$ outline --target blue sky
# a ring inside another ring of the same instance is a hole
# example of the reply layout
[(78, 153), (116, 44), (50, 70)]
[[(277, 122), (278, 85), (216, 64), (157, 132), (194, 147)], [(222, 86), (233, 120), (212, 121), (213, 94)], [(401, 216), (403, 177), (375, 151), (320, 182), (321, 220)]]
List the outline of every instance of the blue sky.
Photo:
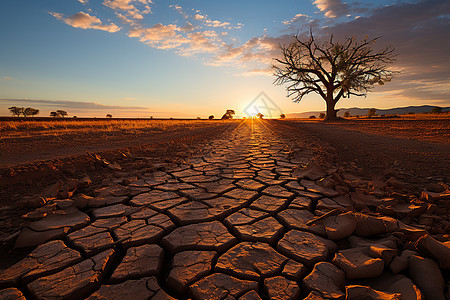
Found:
[(444, 0), (408, 1), (354, 1), (328, 0), (241, 1), (84, 0), (1, 0), (0, 8), (0, 115), (9, 115), (8, 107), (13, 105), (39, 108), (43, 117), (51, 110), (66, 109), (70, 115), (102, 117), (108, 112), (118, 117), (206, 117), (212, 114), (219, 117), (230, 107), (240, 114), (263, 91), (283, 113), (289, 113), (325, 109), (325, 103), (318, 96), (310, 94), (297, 105), (287, 99), (284, 87), (274, 86), (269, 65), (279, 53), (279, 44), (287, 43), (295, 33), (305, 34), (311, 27), (320, 38), (328, 35), (370, 37), (383, 36), (380, 43), (394, 46), (399, 57), (393, 68), (402, 71), (393, 81), (382, 87), (378, 87), (365, 98), (342, 99), (337, 107), (370, 107), (383, 108), (426, 104), (442, 106), (450, 106), (450, 63), (448, 58), (450, 23), (450, 3)]

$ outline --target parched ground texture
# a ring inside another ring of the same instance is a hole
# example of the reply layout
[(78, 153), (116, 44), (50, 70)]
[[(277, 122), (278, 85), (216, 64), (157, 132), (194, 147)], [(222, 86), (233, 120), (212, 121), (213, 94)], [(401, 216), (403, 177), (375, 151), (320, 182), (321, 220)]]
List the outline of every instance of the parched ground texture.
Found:
[[(99, 163), (106, 164), (111, 173), (100, 185), (81, 180), (60, 182), (47, 189), (47, 203), (25, 215), (26, 226), (4, 242), (14, 242), (16, 249), (24, 248), (33, 250), (22, 259), (0, 270), (0, 299), (177, 299), (444, 299), (449, 296), (450, 241), (449, 234), (448, 147), (416, 140), (416, 154), (410, 152), (410, 146), (387, 137), (373, 136), (345, 129), (330, 138), (328, 129), (317, 124), (302, 124), (294, 122), (249, 120), (230, 127), (214, 139), (206, 143), (186, 161), (166, 162), (140, 173), (120, 171), (113, 161), (107, 162), (98, 157)], [(387, 141), (379, 156), (370, 151), (370, 142), (379, 143)], [(433, 162), (419, 160), (426, 154)], [(346, 145), (342, 138), (354, 136)], [(371, 168), (377, 162), (382, 165)]]

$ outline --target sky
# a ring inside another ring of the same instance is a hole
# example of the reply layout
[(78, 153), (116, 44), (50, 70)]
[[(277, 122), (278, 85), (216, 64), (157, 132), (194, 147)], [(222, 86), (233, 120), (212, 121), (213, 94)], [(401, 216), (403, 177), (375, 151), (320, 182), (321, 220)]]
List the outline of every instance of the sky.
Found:
[(306, 36), (311, 29), (319, 39), (333, 34), (337, 39), (354, 36), (361, 38), (381, 37), (376, 46), (390, 45), (396, 49), (397, 59), (391, 68), (400, 71), (393, 80), (385, 85), (375, 87), (367, 97), (353, 97), (339, 101), (336, 108), (362, 107), (389, 108), (416, 105), (450, 106), (450, 0), (397, 1), (393, 0), (362, 1), (322, 0), (229, 0), (225, 1), (179, 0), (1, 0), (0, 8), (0, 116), (9, 116), (8, 106), (34, 107), (40, 109), (40, 116), (48, 116), (49, 112), (58, 109), (66, 110), (69, 116), (88, 117), (104, 117), (108, 112), (115, 117), (207, 117), (211, 115), (219, 117), (228, 109), (235, 109), (237, 117), (252, 114), (260, 107), (270, 107), (269, 113), (272, 117), (297, 112), (325, 110), (325, 103), (318, 95), (310, 94), (297, 104), (288, 99), (285, 87), (274, 85), (270, 66), (280, 52), (280, 45), (288, 44), (294, 35)]

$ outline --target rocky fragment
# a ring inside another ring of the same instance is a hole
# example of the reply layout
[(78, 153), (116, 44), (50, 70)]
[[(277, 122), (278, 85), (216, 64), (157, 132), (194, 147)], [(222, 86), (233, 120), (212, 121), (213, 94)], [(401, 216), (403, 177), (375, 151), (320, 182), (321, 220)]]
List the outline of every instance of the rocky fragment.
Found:
[(291, 197), (295, 195), (294, 194), (283, 187), (278, 185), (272, 185), (262, 190), (262, 193), (274, 197), (286, 198), (286, 199)]
[(92, 210), (92, 215), (93, 215), (95, 219), (103, 218), (107, 218), (118, 217), (128, 215), (138, 210), (134, 207), (127, 206), (122, 204), (116, 204), (114, 205), (108, 206)]
[(258, 210), (266, 211), (267, 212), (272, 213), (276, 212), (280, 210), (286, 205), (288, 201), (287, 198), (271, 197), (273, 196), (262, 195), (262, 196), (253, 201), (251, 205), (250, 204), (250, 208)]
[(225, 273), (242, 279), (258, 281), (260, 277), (268, 277), (280, 274), (283, 268), (283, 264), (289, 259), (278, 253), (270, 246), (264, 243), (257, 242), (257, 243), (244, 242), (238, 244), (229, 250), (223, 255), (219, 257), (215, 269), (216, 271)]
[(119, 284), (111, 285), (102, 285), (99, 290), (98, 290), (89, 297), (88, 300), (116, 300), (131, 299), (136, 300), (157, 299), (161, 299), (174, 300), (174, 298), (166, 294), (161, 288), (158, 284), (157, 278), (152, 276), (153, 277), (145, 277), (138, 280), (129, 280)]
[(259, 190), (265, 186), (261, 183), (255, 180), (251, 179), (243, 179), (238, 181), (235, 184), (239, 187), (246, 190)]
[(90, 222), (90, 218), (84, 213), (80, 211), (75, 207), (70, 207), (66, 209), (58, 211), (57, 213), (50, 214), (46, 216), (42, 219), (38, 221), (32, 222), (27, 225), (29, 229), (40, 232), (57, 229), (64, 228), (68, 228), (74, 230), (86, 226)]
[(324, 226), (315, 224), (308, 226), (307, 223), (315, 219), (315, 217), (310, 211), (306, 210), (291, 209), (289, 208), (278, 213), (278, 217), (281, 223), (289, 229), (294, 229), (306, 231), (309, 231), (325, 236), (326, 234)]
[(300, 182), (302, 186), (304, 186), (307, 190), (308, 191), (316, 193), (323, 195), (327, 197), (335, 197), (339, 196), (339, 193), (336, 191), (332, 189), (324, 187), (317, 185), (314, 181), (304, 180), (304, 179)]
[(184, 251), (176, 254), (173, 259), (173, 265), (167, 280), (167, 286), (181, 294), (186, 292), (189, 286), (197, 280), (206, 275), (211, 271), (213, 259), (217, 256), (217, 253), (213, 251)]
[(357, 222), (355, 216), (351, 211), (347, 213), (341, 214), (333, 216), (330, 216), (320, 221), (325, 227), (326, 236), (332, 240), (339, 240), (345, 238), (349, 236), (353, 233), (356, 228)]
[(293, 209), (304, 210), (311, 210), (312, 206), (312, 200), (306, 197), (295, 197), (291, 202), (289, 206), (289, 208)]
[(416, 244), (418, 248), (438, 261), (440, 267), (446, 269), (450, 269), (450, 242), (448, 241), (444, 243), (439, 242), (428, 234), (426, 234), (417, 240)]
[(126, 223), (114, 230), (114, 234), (116, 237), (124, 247), (129, 247), (134, 246), (141, 245), (145, 243), (152, 243), (157, 241), (161, 238), (164, 233), (163, 229), (157, 226), (151, 225), (147, 225), (146, 220), (133, 220)]
[(355, 234), (359, 236), (366, 237), (374, 236), (391, 232), (395, 231), (399, 228), (397, 220), (390, 217), (382, 217), (384, 216), (377, 217), (369, 215), (363, 214), (355, 214), (357, 222), (357, 225), (355, 230)]
[(440, 270), (436, 262), (431, 259), (414, 255), (410, 257), (409, 272), (410, 277), (423, 293), (426, 299), (445, 300), (444, 291), (444, 281)]
[(107, 250), (89, 259), (83, 261), (73, 266), (67, 268), (55, 274), (39, 278), (27, 285), (30, 294), (37, 299), (53, 299), (57, 298), (72, 299), (81, 299), (87, 296), (98, 287), (108, 265), (114, 253), (114, 250)]
[(273, 244), (277, 240), (279, 239), (283, 232), (283, 227), (274, 217), (270, 217), (257, 221), (251, 224), (240, 225), (233, 228), (239, 238), (245, 241), (257, 242), (255, 241), (265, 242)]
[(373, 258), (369, 256), (365, 253), (365, 248), (349, 248), (351, 249), (340, 250), (335, 256), (332, 262), (346, 273), (346, 278), (350, 280), (354, 279), (358, 279), (376, 277), (381, 275), (384, 269), (385, 264), (383, 259), (377, 258)]
[(325, 262), (320, 262), (315, 265), (312, 272), (308, 276), (304, 278), (303, 282), (306, 288), (311, 291), (315, 291), (319, 294), (324, 298), (329, 299), (344, 299), (345, 295), (343, 292), (345, 284), (345, 276), (344, 272), (340, 270), (332, 264)]
[(346, 287), (346, 300), (358, 300), (362, 299), (373, 300), (403, 300), (401, 294), (395, 293), (388, 293), (375, 290), (370, 287), (366, 286), (356, 285), (350, 285)]
[(410, 256), (414, 255), (418, 255), (418, 253), (414, 251), (408, 250), (404, 250), (399, 256), (395, 256), (389, 266), (391, 271), (395, 274), (396, 274), (405, 270), (408, 269), (409, 265), (409, 260)]
[(146, 193), (142, 193), (134, 197), (130, 200), (130, 204), (136, 206), (141, 206), (148, 205), (160, 202), (167, 200), (175, 199), (180, 197), (178, 194), (171, 192), (162, 191), (158, 190), (153, 190), (151, 191)]
[(5, 300), (26, 300), (26, 299), (22, 292), (19, 290), (15, 288), (8, 288), (6, 289), (0, 290), (0, 299)]
[(302, 179), (304, 178), (312, 180), (318, 180), (327, 175), (327, 174), (324, 169), (318, 165), (314, 162), (309, 162), (305, 168), (299, 167), (296, 168), (292, 174), (293, 176), (299, 178), (297, 179)]
[(157, 245), (152, 244), (136, 247), (128, 248), (125, 256), (110, 278), (110, 282), (121, 282), (125, 280), (138, 278), (151, 275), (155, 276), (159, 275), (162, 263), (163, 255), (163, 249)]
[(307, 270), (306, 266), (302, 264), (290, 259), (285, 265), (282, 272), (282, 276), (286, 277), (288, 279), (295, 281), (300, 281), (301, 278), (306, 274)]
[(261, 300), (261, 299), (257, 292), (253, 290), (249, 292), (248, 292), (239, 298), (239, 300)]
[(224, 220), (224, 223), (228, 226), (236, 225), (235, 226), (250, 224), (267, 217), (270, 215), (266, 212), (264, 212), (247, 208), (244, 208), (231, 215)]
[(188, 250), (212, 250), (221, 252), (235, 244), (236, 240), (228, 231), (224, 225), (217, 221), (208, 222), (184, 226), (176, 229), (168, 235), (163, 238), (162, 241), (163, 245), (169, 249), (173, 253)]
[(264, 286), (267, 293), (270, 299), (284, 300), (288, 300), (293, 299), (291, 300), (299, 299), (300, 295), (300, 289), (296, 282), (287, 279), (281, 276), (275, 276), (277, 277), (266, 278), (264, 281)]
[(14, 244), (14, 248), (21, 248), (37, 246), (52, 240), (63, 239), (65, 235), (69, 232), (69, 228), (65, 227), (54, 229), (43, 231), (35, 231), (25, 226), (20, 232)]
[(222, 273), (215, 273), (211, 275), (204, 278), (190, 286), (191, 295), (193, 300), (202, 300), (225, 299), (227, 298), (232, 299), (237, 299), (241, 296), (252, 290), (257, 291), (258, 287), (258, 283), (253, 281), (241, 280)]
[(296, 230), (291, 230), (285, 234), (283, 238), (279, 242), (276, 249), (281, 253), (291, 258), (308, 266), (311, 266), (320, 261), (326, 260), (337, 248), (335, 243), (308, 232), (303, 232)]

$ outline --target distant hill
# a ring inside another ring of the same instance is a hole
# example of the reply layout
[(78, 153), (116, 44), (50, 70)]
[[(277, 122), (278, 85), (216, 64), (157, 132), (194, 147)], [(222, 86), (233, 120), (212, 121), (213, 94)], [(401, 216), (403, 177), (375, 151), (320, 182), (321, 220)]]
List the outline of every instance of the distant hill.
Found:
[[(412, 106), (395, 108), (387, 109), (376, 109), (377, 115), (385, 115), (402, 114), (406, 114), (411, 112), (414, 113), (426, 113), (432, 111), (430, 110), (436, 106), (422, 105), (424, 106)], [(358, 108), (343, 108), (339, 109), (338, 114), (339, 117), (343, 117), (347, 111), (353, 116), (358, 115), (363, 116), (367, 115), (369, 108)], [(313, 115), (318, 117), (320, 113), (325, 113), (325, 111), (309, 111), (311, 112), (296, 113), (286, 114), (286, 118), (307, 118)], [(450, 111), (450, 107), (442, 107), (442, 112)]]

